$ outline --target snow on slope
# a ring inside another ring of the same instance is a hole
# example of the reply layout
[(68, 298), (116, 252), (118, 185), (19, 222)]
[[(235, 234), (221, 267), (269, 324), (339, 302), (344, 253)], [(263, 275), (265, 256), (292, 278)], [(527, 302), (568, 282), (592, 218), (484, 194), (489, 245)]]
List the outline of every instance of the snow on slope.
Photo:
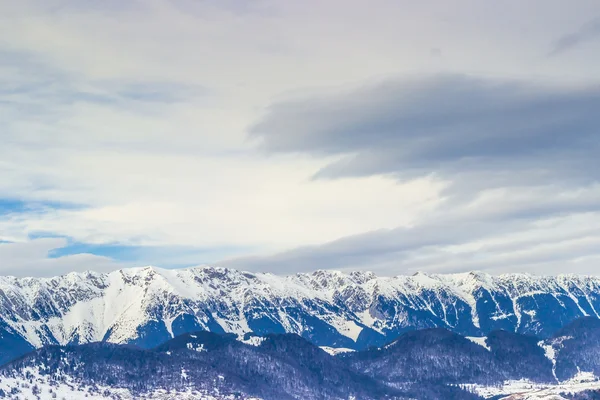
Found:
[(491, 351), (491, 348), (486, 344), (487, 337), (470, 337), (468, 336), (465, 338), (476, 344), (485, 348), (486, 350)]
[[(478, 272), (449, 275), (431, 275), (419, 273), (412, 276), (378, 277), (369, 272), (316, 271), (312, 273), (281, 276), (265, 273), (251, 273), (215, 267), (203, 267), (174, 270), (146, 267), (120, 270), (105, 274), (91, 273), (73, 273), (53, 278), (28, 278), (0, 277), (0, 321), (11, 327), (35, 347), (51, 344), (83, 343), (102, 340), (119, 343), (148, 339), (149, 332), (158, 332), (169, 337), (187, 330), (222, 330), (240, 335), (253, 331), (260, 333), (282, 331), (304, 335), (318, 344), (333, 347), (351, 347), (367, 331), (371, 339), (381, 333), (380, 343), (363, 342), (362, 346), (385, 343), (405, 330), (441, 326), (469, 336), (481, 336), (493, 329), (506, 329), (537, 334), (539, 329), (554, 329), (553, 313), (561, 312), (574, 318), (586, 315), (598, 315), (596, 310), (600, 309), (600, 278), (580, 276), (539, 277), (522, 274), (493, 276)], [(546, 296), (544, 307), (550, 310), (546, 316), (534, 308), (540, 296)]]
[(334, 348), (326, 346), (323, 346), (320, 348), (329, 354), (335, 356), (341, 354), (354, 352), (356, 350), (344, 348)]

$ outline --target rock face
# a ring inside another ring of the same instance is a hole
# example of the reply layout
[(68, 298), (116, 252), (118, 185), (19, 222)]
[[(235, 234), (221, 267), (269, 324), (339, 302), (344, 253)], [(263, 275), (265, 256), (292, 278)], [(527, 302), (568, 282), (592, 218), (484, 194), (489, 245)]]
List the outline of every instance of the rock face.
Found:
[(313, 273), (281, 276), (210, 267), (170, 270), (147, 267), (120, 270), (106, 274), (92, 273), (75, 273), (53, 278), (28, 278), (0, 277), (0, 364), (44, 345), (80, 344), (101, 341), (151, 348), (181, 334), (200, 330), (241, 335), (251, 332), (261, 335), (271, 333), (295, 333), (316, 345), (336, 348), (363, 349), (384, 344), (411, 330), (429, 328), (445, 328), (460, 335), (480, 337), (498, 329), (548, 338), (573, 319), (586, 316), (598, 317), (600, 306), (600, 278), (568, 275), (541, 277), (519, 274), (493, 276), (476, 272), (448, 275), (428, 275), (419, 273), (412, 276), (378, 277), (368, 272), (317, 271)]

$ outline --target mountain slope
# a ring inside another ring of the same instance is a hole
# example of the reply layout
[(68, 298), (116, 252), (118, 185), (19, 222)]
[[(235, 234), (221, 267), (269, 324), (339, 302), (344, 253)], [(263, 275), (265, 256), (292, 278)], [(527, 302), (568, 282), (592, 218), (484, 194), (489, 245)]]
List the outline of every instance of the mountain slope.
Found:
[(547, 398), (567, 392), (593, 396), (592, 390), (600, 389), (598, 354), (600, 339), (600, 321), (593, 318), (581, 318), (561, 329), (554, 337), (544, 340), (532, 336), (504, 331), (493, 331), (486, 337), (465, 337), (442, 328), (433, 328), (407, 332), (383, 347), (333, 356), (296, 334), (246, 335), (242, 338), (233, 334), (218, 334), (204, 331), (183, 334), (152, 349), (102, 342), (80, 345), (43, 347), (0, 367), (0, 396), (17, 395), (33, 398), (42, 391), (49, 395), (59, 392), (66, 398), (88, 398), (103, 400), (111, 398), (184, 399), (315, 399), (400, 399), (457, 400), (478, 399), (477, 393), (487, 398)]
[(572, 378), (582, 373), (590, 373), (600, 378), (600, 320), (595, 318), (588, 317), (586, 318), (581, 318), (572, 322), (560, 330), (551, 338), (544, 341), (547, 352), (551, 354), (555, 364), (554, 372), (558, 380), (564, 380)]
[(41, 383), (57, 386), (67, 384), (83, 388), (94, 394), (118, 390), (125, 391), (134, 398), (141, 398), (161, 391), (178, 393), (195, 392), (218, 398), (236, 397), (272, 400), (318, 400), (322, 399), (343, 400), (354, 398), (367, 400), (404, 399), (400, 391), (384, 386), (373, 379), (352, 371), (341, 361), (296, 335), (269, 335), (256, 345), (250, 345), (211, 333), (200, 332), (184, 335), (151, 350), (146, 350), (128, 345), (117, 345), (104, 342), (74, 346), (50, 346), (33, 352), (0, 368), (0, 381), (11, 379), (23, 382), (35, 379)]
[(459, 335), (442, 328), (434, 328), (405, 333), (396, 340), (381, 348), (339, 356), (355, 369), (373, 377), (378, 377), (386, 382), (397, 385), (408, 382), (424, 381), (456, 384), (471, 382), (493, 384), (502, 381), (501, 372), (497, 369), (490, 352), (483, 347)]
[(53, 278), (28, 278), (0, 277), (0, 337), (10, 338), (10, 342), (0, 341), (0, 363), (9, 360), (31, 349), (47, 345), (79, 344), (99, 341), (134, 344), (146, 348), (154, 347), (182, 333), (204, 330), (220, 333), (295, 333), (319, 346), (358, 349), (382, 345), (409, 330), (440, 327), (468, 336), (483, 336), (497, 329), (548, 337), (570, 321), (583, 316), (596, 316), (600, 306), (600, 278), (573, 276), (540, 277), (518, 274), (495, 276), (479, 273), (444, 275), (416, 274), (412, 276), (378, 277), (368, 272), (341, 273), (333, 270), (287, 276), (244, 272), (222, 268), (204, 267), (176, 270), (169, 270), (147, 267), (120, 270), (107, 274), (75, 273)]
[(467, 338), (442, 328), (434, 328), (407, 332), (394, 341), (381, 348), (340, 355), (353, 369), (392, 385), (396, 386), (411, 382), (433, 382), (445, 384), (477, 384), (486, 386), (497, 385), (510, 380), (526, 380), (530, 382), (552, 384), (557, 382), (552, 373), (552, 362), (545, 356), (544, 351), (538, 344), (539, 340), (534, 337), (502, 331), (494, 331), (486, 338)]

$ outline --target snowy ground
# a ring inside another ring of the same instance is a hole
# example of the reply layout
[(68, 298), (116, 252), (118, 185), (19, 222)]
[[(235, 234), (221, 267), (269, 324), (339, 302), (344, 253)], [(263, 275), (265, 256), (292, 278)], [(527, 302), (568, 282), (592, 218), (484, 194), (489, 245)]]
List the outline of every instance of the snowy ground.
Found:
[(262, 400), (257, 398), (243, 398), (231, 396), (221, 396), (217, 394), (208, 394), (190, 390), (181, 392), (159, 390), (143, 395), (133, 395), (128, 389), (113, 388), (101, 386), (81, 386), (69, 380), (63, 383), (50, 382), (47, 376), (40, 376), (34, 369), (29, 369), (23, 376), (16, 378), (1, 377), (0, 382), (0, 398), (27, 400), (33, 399), (46, 400), (132, 400), (136, 399), (153, 400)]
[(548, 385), (536, 384), (525, 380), (513, 381), (506, 381), (503, 386), (495, 387), (490, 387), (475, 385), (467, 385), (467, 388), (486, 398), (504, 395), (501, 399), (512, 400), (540, 400), (544, 399), (549, 400), (558, 400), (563, 399), (560, 394), (568, 393), (571, 394), (593, 389), (600, 390), (600, 380), (591, 373), (581, 372), (577, 376), (570, 380), (554, 385)]

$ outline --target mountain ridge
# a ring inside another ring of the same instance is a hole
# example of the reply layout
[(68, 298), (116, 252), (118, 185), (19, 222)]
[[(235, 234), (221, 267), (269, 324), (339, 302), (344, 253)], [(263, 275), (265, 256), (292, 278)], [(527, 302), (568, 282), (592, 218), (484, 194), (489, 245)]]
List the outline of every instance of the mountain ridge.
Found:
[(201, 330), (223, 333), (246, 334), (295, 333), (319, 346), (358, 349), (381, 345), (394, 339), (403, 332), (416, 329), (441, 327), (466, 336), (482, 336), (497, 329), (548, 337), (574, 319), (586, 316), (598, 317), (600, 306), (600, 277), (575, 275), (539, 276), (524, 274), (492, 275), (476, 271), (457, 274), (434, 274), (418, 273), (408, 276), (381, 277), (367, 271), (345, 272), (322, 270), (285, 276), (268, 273), (255, 273), (219, 267), (204, 266), (173, 270), (150, 267), (129, 268), (106, 273), (82, 272), (47, 278), (0, 277), (0, 339), (11, 340), (10, 348), (0, 345), (0, 362), (4, 362), (29, 350), (47, 345), (79, 344), (98, 341), (134, 344), (145, 348), (153, 347), (179, 334)]

